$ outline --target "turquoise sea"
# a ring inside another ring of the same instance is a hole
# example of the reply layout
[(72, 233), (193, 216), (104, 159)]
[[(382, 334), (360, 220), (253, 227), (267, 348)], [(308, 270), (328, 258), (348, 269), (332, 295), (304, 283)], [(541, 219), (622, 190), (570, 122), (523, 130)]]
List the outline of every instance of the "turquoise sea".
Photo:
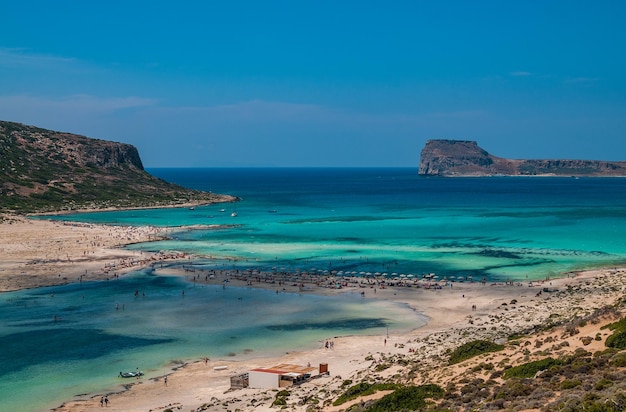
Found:
[[(247, 268), (355, 272), (360, 276), (386, 274), (390, 277), (431, 273), (456, 279), (520, 280), (542, 279), (585, 268), (623, 265), (626, 259), (626, 179), (521, 177), (461, 178), (427, 178), (418, 176), (415, 169), (150, 169), (153, 175), (193, 188), (240, 196), (240, 202), (179, 209), (158, 209), (80, 214), (52, 218), (98, 223), (176, 227), (192, 225), (220, 225), (219, 229), (173, 231), (171, 240), (131, 246), (136, 249), (185, 251), (199, 256), (193, 264), (205, 268)], [(328, 337), (359, 333), (374, 334), (420, 327), (425, 318), (403, 306), (364, 299), (356, 294), (332, 297), (277, 293), (242, 288), (193, 285), (180, 278), (153, 275), (148, 269), (117, 280), (77, 284), (0, 294), (0, 410), (44, 410), (80, 394), (108, 390), (119, 384), (118, 371), (142, 368), (149, 377), (158, 375), (173, 362), (224, 357), (247, 358), (291, 350), (313, 348)]]

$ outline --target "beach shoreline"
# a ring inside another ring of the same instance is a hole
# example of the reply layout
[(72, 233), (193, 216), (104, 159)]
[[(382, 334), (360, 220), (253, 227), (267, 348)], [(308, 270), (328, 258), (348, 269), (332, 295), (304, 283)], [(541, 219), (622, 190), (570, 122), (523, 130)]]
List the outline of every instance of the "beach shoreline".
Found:
[[(215, 194), (215, 199), (209, 200), (195, 201), (158, 205), (148, 205), (132, 207), (114, 207), (92, 208), (81, 208), (69, 210), (65, 210), (49, 211), (37, 213), (30, 213), (26, 216), (57, 216), (83, 213), (102, 212), (107, 212), (125, 210), (143, 210), (158, 209), (181, 208), (192, 208), (224, 203), (232, 203), (242, 200), (239, 197), (230, 195), (219, 195)], [(19, 215), (10, 215), (15, 216)]]
[[(234, 410), (271, 410), (272, 391), (257, 389), (230, 390), (230, 376), (258, 367), (268, 367), (282, 363), (306, 365), (328, 364), (331, 373), (297, 387), (298, 396), (305, 397), (313, 393), (335, 393), (345, 379), (355, 380), (371, 370), (373, 363), (391, 356), (410, 356), (418, 358), (424, 368), (432, 367), (452, 348), (467, 340), (467, 334), (491, 340), (501, 340), (513, 333), (531, 331), (556, 319), (587, 315), (617, 299), (626, 287), (626, 269), (617, 268), (590, 270), (540, 282), (484, 284), (480, 282), (447, 283), (435, 282), (438, 287), (417, 284), (406, 285), (373, 283), (364, 279), (348, 279), (341, 288), (329, 287), (338, 279), (327, 277), (292, 278), (294, 273), (247, 273), (223, 270), (194, 272), (183, 264), (190, 257), (175, 252), (151, 253), (121, 249), (126, 245), (163, 239), (173, 228), (111, 226), (29, 219), (11, 215), (0, 223), (0, 292), (91, 280), (105, 280), (163, 261), (178, 263), (175, 267), (154, 268), (156, 274), (184, 277), (190, 282), (274, 290), (278, 293), (309, 293), (339, 296), (346, 293), (362, 293), (365, 299), (380, 299), (406, 305), (428, 318), (427, 325), (406, 333), (385, 335), (329, 337), (335, 343), (332, 350), (326, 349), (320, 341), (317, 349), (301, 351), (296, 348), (281, 356), (201, 360), (190, 360), (183, 365), (176, 365), (161, 376), (125, 383), (104, 393), (81, 395), (57, 407), (56, 411), (86, 411), (99, 409), (101, 396), (108, 395), (110, 410), (140, 411), (174, 409), (212, 410), (209, 405), (225, 405)], [(281, 275), (279, 283), (269, 277)], [(294, 410), (307, 410), (305, 403)], [(391, 367), (386, 376), (398, 371)]]
[[(247, 388), (234, 390), (230, 388), (230, 378), (255, 368), (269, 368), (281, 364), (312, 365), (329, 364), (329, 373), (293, 389), (294, 398), (305, 399), (315, 393), (337, 393), (347, 379), (355, 382), (374, 370), (376, 365), (390, 358), (408, 356), (417, 360), (425, 370), (435, 373), (448, 352), (469, 340), (478, 339), (500, 342), (506, 342), (508, 336), (518, 333), (536, 333), (551, 322), (563, 321), (573, 316), (587, 317), (617, 299), (626, 287), (626, 269), (614, 269), (610, 270), (595, 270), (582, 272), (568, 278), (555, 279), (535, 286), (465, 284), (443, 289), (419, 290), (408, 288), (388, 288), (368, 293), (368, 299), (382, 299), (404, 304), (427, 316), (428, 324), (409, 332), (360, 336), (329, 336), (327, 340), (333, 342), (332, 349), (325, 348), (324, 341), (318, 342), (318, 348), (310, 350), (293, 350), (278, 356), (210, 359), (207, 363), (201, 359), (189, 361), (153, 378), (138, 381), (103, 394), (92, 394), (69, 401), (58, 407), (55, 411), (90, 411), (99, 409), (99, 399), (104, 395), (109, 397), (111, 410), (137, 411), (174, 409), (201, 410), (218, 410), (221, 405), (233, 410), (255, 410), (270, 411), (276, 390)], [(360, 293), (360, 289), (321, 289), (307, 292), (339, 296), (345, 293)], [(256, 287), (267, 289), (267, 285), (252, 286), (232, 279), (227, 287)], [(278, 293), (304, 293), (294, 286), (283, 291), (281, 284)], [(228, 275), (224, 273), (211, 279), (217, 285)], [(336, 411), (347, 408), (327, 405), (322, 410)], [(381, 375), (388, 378), (398, 371), (391, 368)], [(291, 407), (299, 411), (307, 411), (305, 404)], [(573, 350), (582, 345), (576, 340), (569, 344)], [(171, 268), (160, 273), (167, 276), (175, 275)], [(570, 289), (576, 290), (571, 297), (563, 293)], [(182, 269), (178, 274), (192, 280)], [(166, 375), (168, 379), (167, 387), (163, 382)], [(265, 402), (251, 402), (260, 398)]]

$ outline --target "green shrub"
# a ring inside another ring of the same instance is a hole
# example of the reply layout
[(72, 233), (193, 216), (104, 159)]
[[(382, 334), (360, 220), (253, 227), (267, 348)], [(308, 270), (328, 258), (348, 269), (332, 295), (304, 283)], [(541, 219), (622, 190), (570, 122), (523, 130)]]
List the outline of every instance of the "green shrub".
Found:
[(273, 401), (272, 406), (283, 406), (287, 405), (287, 397), (289, 397), (291, 393), (287, 390), (281, 390), (277, 392), (274, 402)]
[(603, 390), (613, 385), (613, 381), (610, 380), (605, 378), (600, 379), (595, 385), (595, 389), (599, 391)]
[(523, 378), (530, 378), (535, 376), (537, 372), (548, 369), (549, 368), (561, 364), (561, 362), (552, 358), (546, 358), (541, 360), (519, 365), (508, 369), (504, 373), (503, 378), (507, 379), (512, 377)]
[(285, 397), (277, 397), (272, 404), (272, 406), (283, 406), (287, 405), (287, 402)]
[(534, 388), (527, 380), (521, 379), (514, 379), (507, 382), (499, 388), (494, 391), (494, 399), (503, 399), (508, 401), (512, 401), (515, 399), (525, 397), (529, 395), (533, 392)]
[(388, 369), (391, 365), (386, 363), (380, 363), (382, 364), (377, 364), (375, 368), (375, 371), (378, 372)]
[(626, 330), (626, 317), (623, 317), (618, 321), (607, 325), (604, 327), (610, 329), (608, 330), (617, 331), (622, 331)]
[(617, 353), (611, 358), (610, 363), (614, 366), (618, 367), (622, 367), (626, 366), (626, 353)]
[(583, 383), (579, 380), (569, 380), (567, 379), (562, 382), (561, 382), (560, 386), (561, 390), (563, 390), (572, 389), (581, 385)]
[(608, 348), (609, 347), (620, 349), (626, 349), (626, 330), (621, 330), (614, 333), (606, 339), (605, 344)]
[(450, 365), (458, 363), (470, 358), (477, 356), (484, 353), (492, 352), (496, 352), (504, 349), (504, 345), (499, 345), (492, 342), (481, 340), (477, 340), (466, 343), (457, 348), (451, 353), (449, 361)]
[(367, 411), (372, 412), (402, 411), (405, 410), (411, 411), (423, 409), (426, 405), (426, 399), (431, 398), (438, 399), (444, 396), (445, 391), (437, 385), (431, 384), (426, 385), (402, 387), (387, 395), (374, 403)]
[(402, 386), (395, 384), (383, 384), (385, 383), (374, 384), (366, 382), (361, 382), (357, 384), (350, 387), (336, 400), (333, 403), (334, 406), (338, 406), (346, 402), (357, 398), (363, 396), (370, 395), (380, 390), (394, 390)]

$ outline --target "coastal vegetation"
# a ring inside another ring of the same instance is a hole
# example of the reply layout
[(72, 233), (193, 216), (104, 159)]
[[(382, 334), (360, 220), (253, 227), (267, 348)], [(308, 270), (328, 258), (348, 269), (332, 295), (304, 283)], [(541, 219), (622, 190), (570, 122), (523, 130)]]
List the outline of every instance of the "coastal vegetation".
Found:
[(619, 321), (606, 326), (608, 329), (613, 331), (614, 333), (607, 338), (606, 342), (606, 346), (611, 348), (622, 349), (626, 349), (626, 316)]
[(486, 353), (499, 351), (505, 348), (504, 346), (492, 342), (481, 340), (474, 340), (462, 345), (454, 350), (450, 355), (449, 363), (450, 365), (458, 363), (470, 358)]
[(503, 377), (504, 379), (513, 378), (532, 378), (538, 373), (556, 365), (559, 365), (561, 362), (555, 359), (549, 357), (537, 361), (525, 363), (508, 369), (504, 371)]
[[(408, 354), (402, 362), (395, 362), (396, 366), (421, 369), (421, 374), (415, 375), (406, 383), (406, 373), (400, 372), (385, 379), (376, 375), (375, 361), (371, 373), (361, 382), (349, 387), (351, 380), (344, 381), (342, 394), (332, 403), (336, 406), (357, 399), (363, 399), (345, 409), (350, 412), (375, 411), (447, 411), (470, 410), (493, 411), (499, 410), (582, 411), (614, 412), (626, 410), (626, 352), (621, 345), (626, 319), (615, 306), (607, 306), (583, 320), (579, 319), (568, 320), (541, 331), (520, 336), (504, 345), (499, 345), (483, 340), (468, 341), (450, 352), (444, 366), (441, 359), (427, 367), (422, 362), (421, 367)], [(591, 352), (582, 347), (570, 351), (566, 339), (576, 337), (585, 346), (601, 340), (606, 336), (602, 349)], [(606, 323), (604, 327), (597, 326), (597, 330), (611, 330), (613, 335), (596, 333), (594, 338), (587, 336), (578, 337), (582, 326)], [(365, 396), (374, 394), (379, 391), (388, 391), (378, 399), (363, 400)], [(513, 361), (512, 357), (523, 355), (524, 362)], [(535, 352), (529, 350), (532, 340), (536, 341)], [(611, 323), (606, 320), (619, 315), (619, 320)], [(391, 357), (384, 362), (392, 362)]]
[(375, 392), (387, 390), (394, 390), (400, 388), (401, 386), (397, 384), (387, 383), (372, 383), (364, 381), (352, 386), (351, 386), (340, 396), (333, 403), (334, 406), (338, 406), (343, 404), (348, 401), (355, 399), (359, 397), (374, 394)]
[(373, 403), (368, 409), (368, 411), (375, 412), (413, 410), (419, 410), (435, 403), (427, 401), (430, 399), (439, 399), (444, 395), (445, 391), (437, 385), (430, 384), (415, 386), (403, 386), (391, 393), (386, 395), (379, 400)]

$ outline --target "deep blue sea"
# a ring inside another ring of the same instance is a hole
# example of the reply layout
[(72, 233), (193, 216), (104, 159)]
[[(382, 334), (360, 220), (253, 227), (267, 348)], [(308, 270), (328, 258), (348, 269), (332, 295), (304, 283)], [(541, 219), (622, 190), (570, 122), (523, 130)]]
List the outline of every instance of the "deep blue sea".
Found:
[[(523, 280), (542, 279), (585, 268), (624, 265), (626, 258), (626, 178), (557, 178), (539, 177), (429, 178), (417, 176), (417, 169), (306, 169), (209, 169), (149, 169), (153, 175), (188, 187), (239, 196), (240, 202), (190, 208), (120, 211), (53, 217), (59, 219), (112, 224), (169, 226), (220, 225), (219, 229), (173, 231), (171, 240), (135, 245), (133, 249), (186, 251), (198, 256), (195, 263), (204, 267), (336, 271), (396, 277), (431, 273), (456, 279)], [(385, 329), (404, 330), (423, 326), (424, 318), (403, 306), (360, 298), (357, 293), (334, 297), (275, 293), (258, 290), (193, 285), (178, 277), (156, 276), (149, 271), (139, 271), (118, 280), (77, 284), (0, 294), (0, 410), (44, 410), (78, 394), (108, 390), (121, 383), (117, 375), (121, 370), (144, 369), (149, 377), (159, 374), (174, 361), (227, 357), (243, 358), (316, 347), (324, 338), (355, 333), (383, 334)], [(136, 299), (135, 289), (147, 294)]]

